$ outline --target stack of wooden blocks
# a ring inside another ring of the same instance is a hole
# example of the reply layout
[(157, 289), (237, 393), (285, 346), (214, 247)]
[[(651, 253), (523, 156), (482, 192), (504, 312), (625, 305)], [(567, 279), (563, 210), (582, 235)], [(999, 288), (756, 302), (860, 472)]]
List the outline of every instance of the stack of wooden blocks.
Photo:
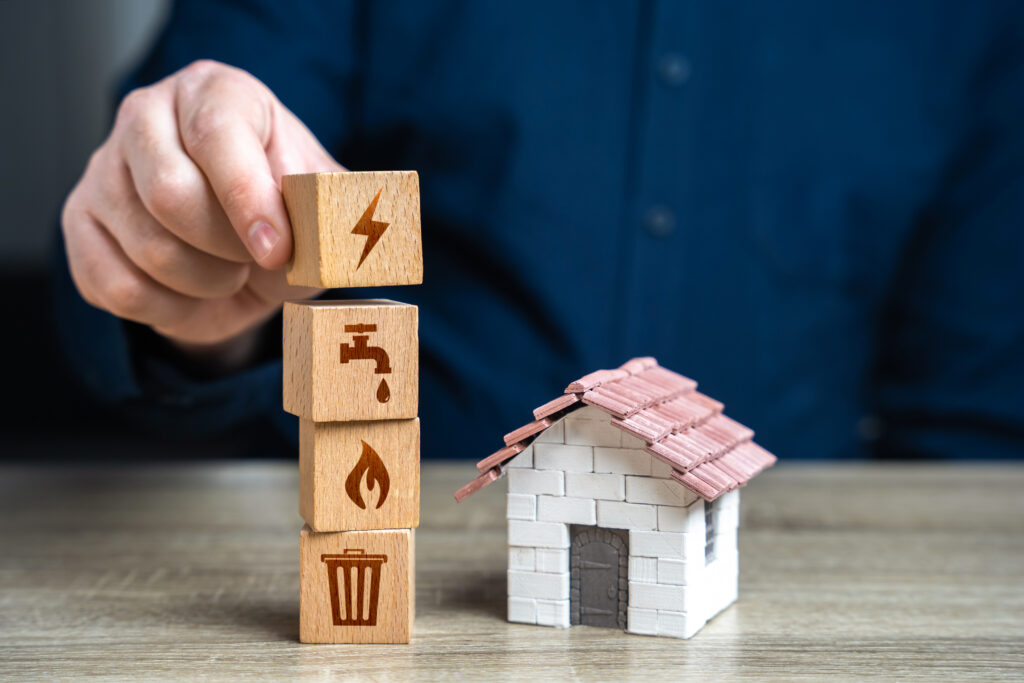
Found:
[[(388, 300), (304, 300), (284, 304), (283, 409), (300, 417), (300, 513), (306, 523), (300, 537), (300, 641), (310, 643), (408, 643), (414, 617), (414, 531), (419, 521), (418, 314), (416, 306)], [(289, 284), (325, 288), (418, 284), (422, 283), (422, 252), (418, 176), (414, 171), (303, 174), (283, 177), (282, 187), (294, 234), (294, 257), (288, 273)]]

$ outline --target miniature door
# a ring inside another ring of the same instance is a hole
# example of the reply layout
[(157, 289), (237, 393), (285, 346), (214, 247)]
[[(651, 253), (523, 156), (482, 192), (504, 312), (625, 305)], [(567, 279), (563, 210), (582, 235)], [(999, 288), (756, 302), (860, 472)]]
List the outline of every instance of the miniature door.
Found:
[(581, 526), (572, 528), (570, 559), (571, 593), (571, 623), (625, 629), (626, 627), (628, 564), (628, 536), (622, 531), (594, 527)]

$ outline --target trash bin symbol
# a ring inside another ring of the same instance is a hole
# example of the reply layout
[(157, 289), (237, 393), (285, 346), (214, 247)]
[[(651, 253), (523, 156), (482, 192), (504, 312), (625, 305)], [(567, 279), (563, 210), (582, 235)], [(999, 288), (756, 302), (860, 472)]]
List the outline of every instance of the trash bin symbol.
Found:
[[(387, 560), (387, 555), (366, 555), (364, 549), (351, 548), (344, 550), (342, 554), (321, 554), (321, 561), (326, 563), (330, 588), (333, 622), (335, 626), (376, 626), (381, 572), (381, 567)], [(339, 591), (339, 573), (342, 578), (344, 601), (344, 613), (342, 609), (342, 591)]]

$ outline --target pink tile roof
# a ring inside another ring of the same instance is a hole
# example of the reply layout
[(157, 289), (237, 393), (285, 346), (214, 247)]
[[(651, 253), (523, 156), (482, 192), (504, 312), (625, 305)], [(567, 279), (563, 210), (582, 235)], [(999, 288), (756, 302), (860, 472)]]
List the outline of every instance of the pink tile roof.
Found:
[(477, 463), (480, 475), (456, 492), (455, 497), (459, 502), (504, 475), (506, 463), (527, 447), (543, 431), (569, 413), (587, 404), (608, 412), (611, 424), (645, 441), (647, 452), (672, 466), (672, 478), (708, 502), (745, 484), (763, 470), (776, 462), (776, 457), (753, 442), (753, 431), (724, 415), (723, 404), (697, 391), (695, 381), (660, 366), (653, 357), (633, 358), (618, 369), (595, 371), (571, 383), (562, 395), (533, 410), (535, 420), (504, 436), (504, 447)]

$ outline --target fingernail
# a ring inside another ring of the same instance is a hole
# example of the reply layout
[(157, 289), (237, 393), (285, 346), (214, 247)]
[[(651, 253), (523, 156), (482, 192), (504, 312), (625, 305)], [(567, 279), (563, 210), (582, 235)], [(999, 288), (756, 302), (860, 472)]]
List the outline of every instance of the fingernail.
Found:
[(248, 234), (249, 248), (254, 257), (259, 261), (267, 257), (273, 250), (280, 238), (278, 234), (271, 225), (264, 221), (259, 221), (253, 225)]

